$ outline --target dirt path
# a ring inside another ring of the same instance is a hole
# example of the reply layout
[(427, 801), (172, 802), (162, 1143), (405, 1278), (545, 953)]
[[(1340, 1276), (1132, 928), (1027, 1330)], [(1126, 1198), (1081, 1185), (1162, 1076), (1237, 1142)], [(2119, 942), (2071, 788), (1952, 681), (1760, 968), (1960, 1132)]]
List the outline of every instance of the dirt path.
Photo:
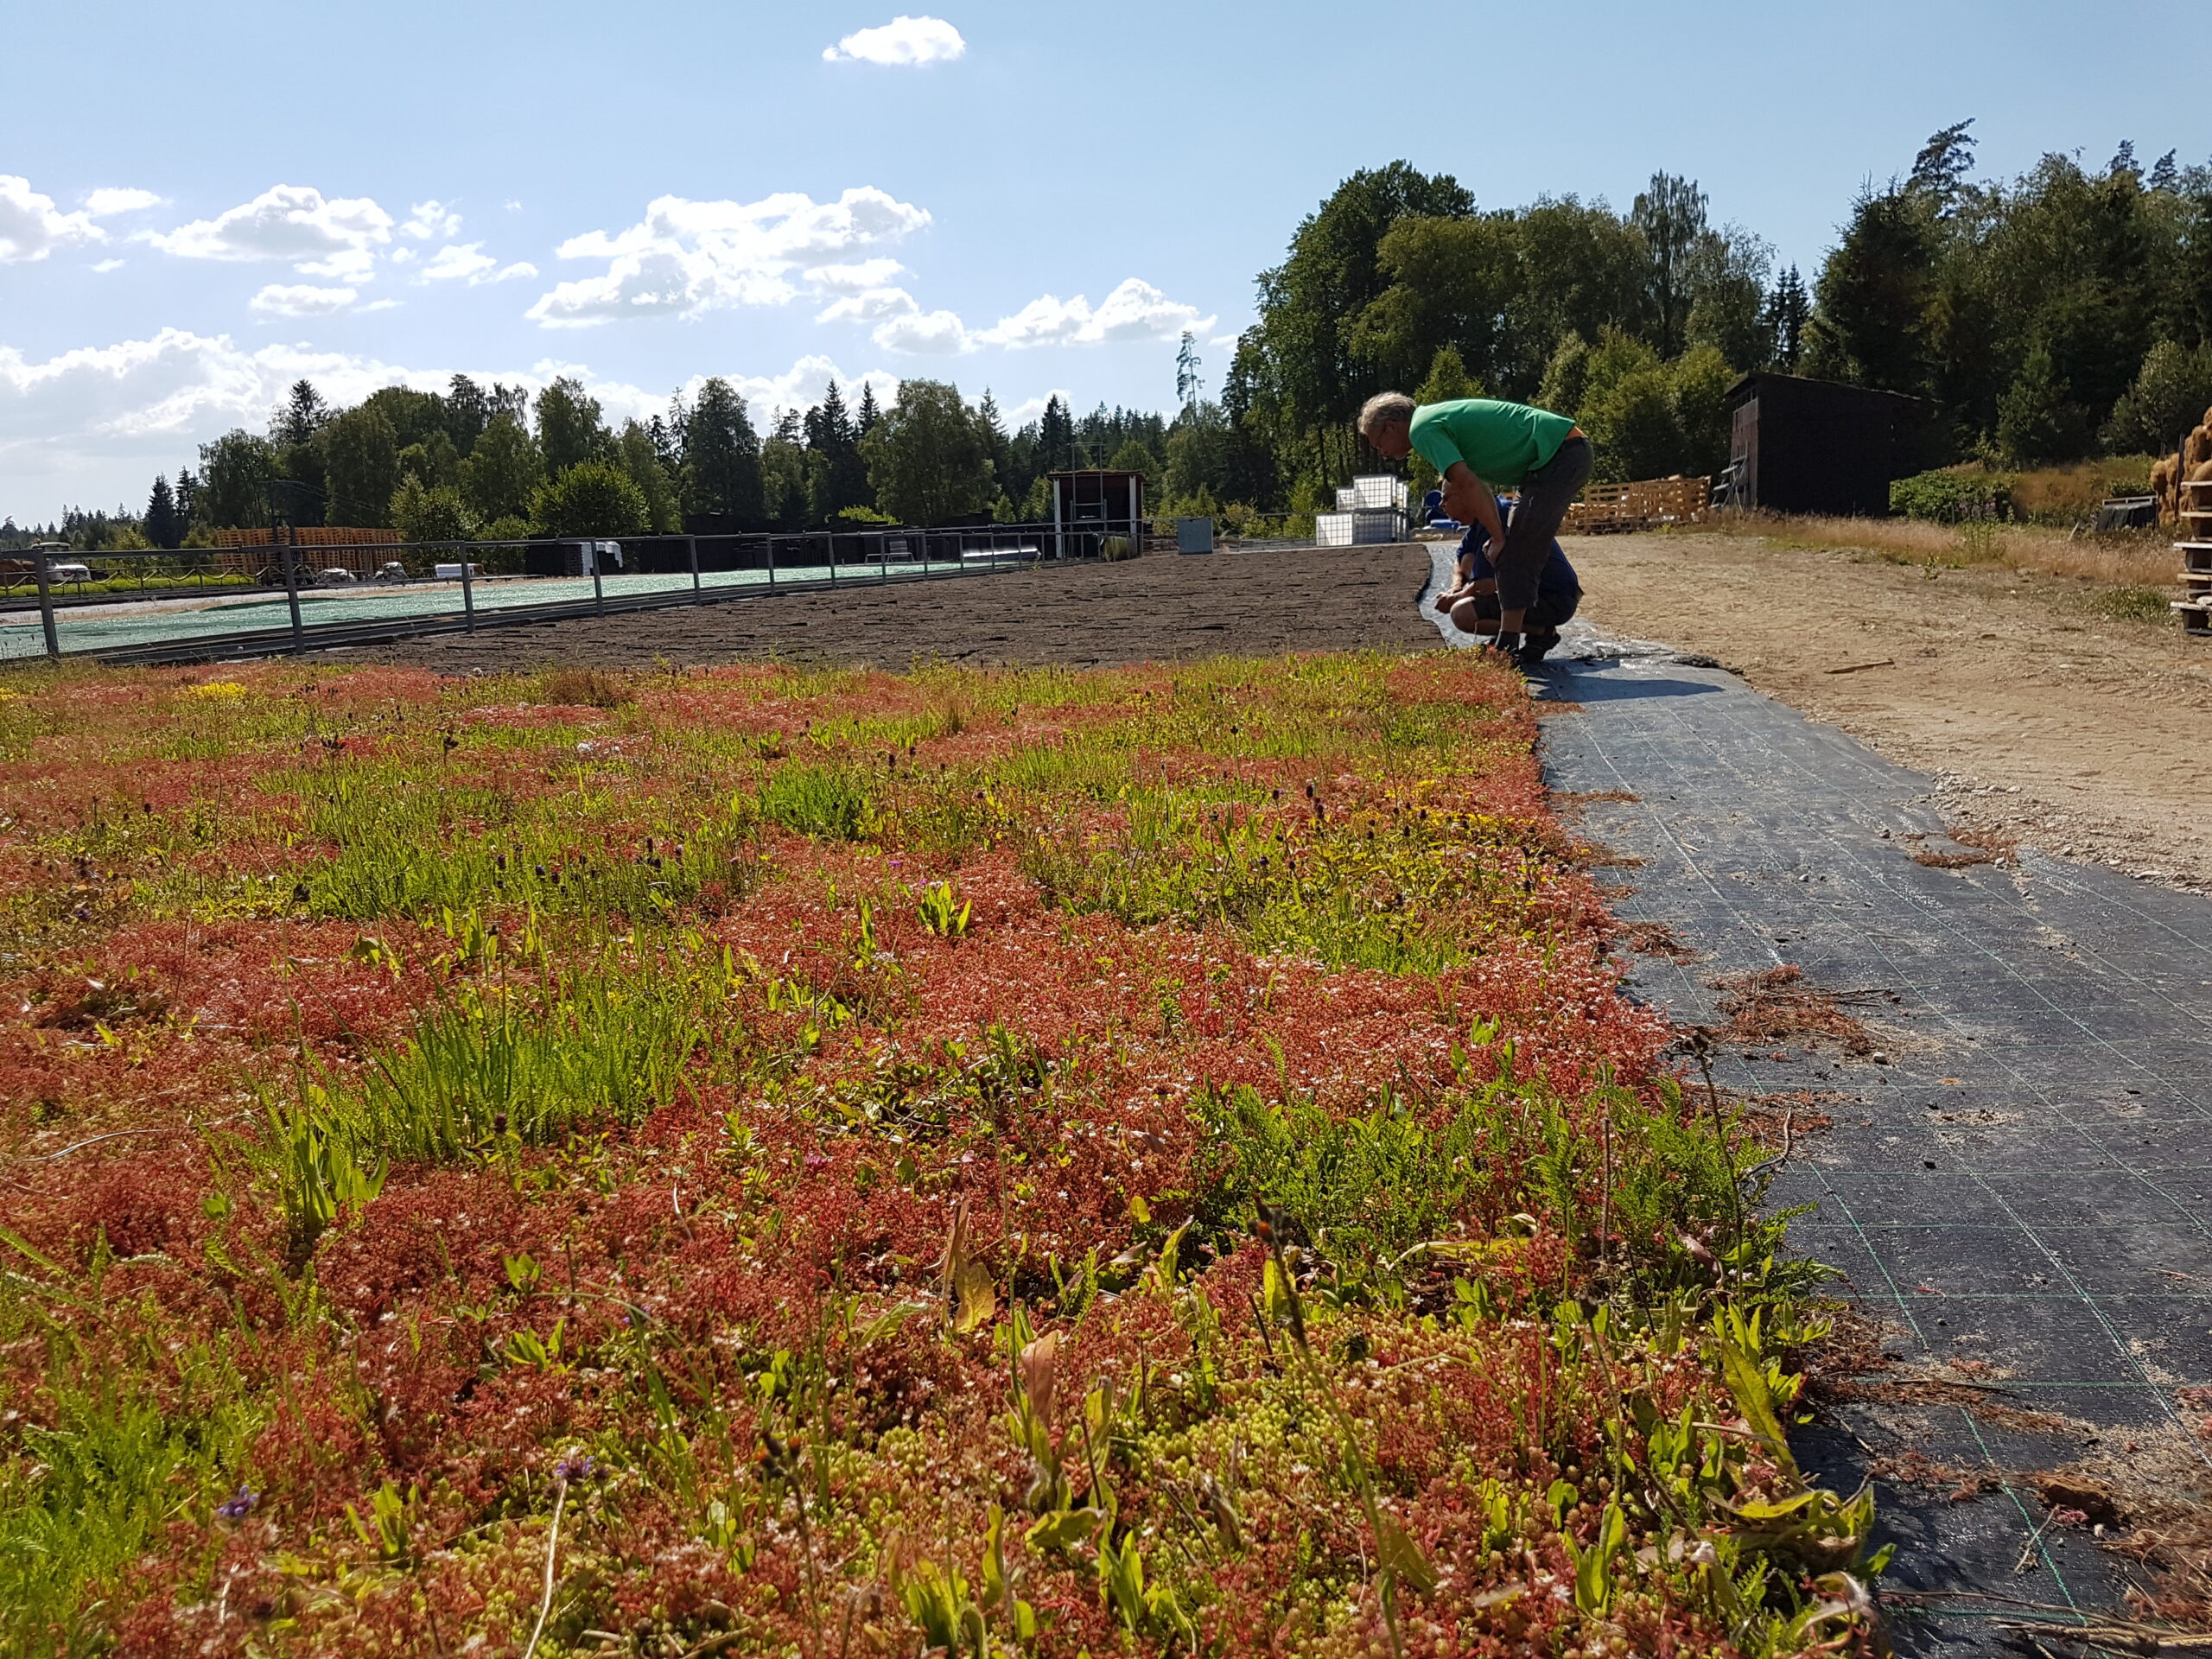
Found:
[(1183, 557), (1167, 554), (1123, 563), (819, 591), (757, 600), (437, 636), (333, 655), (332, 660), (404, 662), (451, 673), (510, 671), (548, 663), (619, 668), (715, 663), (774, 656), (906, 670), (917, 657), (976, 665), (1050, 663), (1077, 668), (1229, 653), (1258, 655), (1368, 647), (1433, 649), (1438, 632), (1415, 609), (1432, 564), (1426, 547), (1398, 545)]
[(1713, 658), (1764, 691), (1939, 779), (1938, 805), (1951, 821), (2189, 888), (2212, 889), (2212, 645), (2184, 639), (2173, 624), (2116, 620), (2096, 613), (2090, 584), (1991, 567), (1929, 572), (1846, 550), (1789, 549), (1749, 537), (1667, 534), (1579, 539), (1567, 546), (1589, 594), (1583, 613), (1607, 632), (1656, 639)]

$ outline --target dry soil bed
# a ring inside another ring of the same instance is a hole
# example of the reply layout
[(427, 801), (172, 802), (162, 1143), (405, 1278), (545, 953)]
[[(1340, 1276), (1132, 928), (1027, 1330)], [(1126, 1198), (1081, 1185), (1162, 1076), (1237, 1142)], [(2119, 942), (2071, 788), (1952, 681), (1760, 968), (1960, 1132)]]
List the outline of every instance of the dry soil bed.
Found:
[(546, 664), (613, 668), (711, 663), (772, 657), (849, 663), (902, 670), (919, 657), (979, 666), (1013, 663), (1087, 667), (1227, 654), (1269, 655), (1294, 651), (1433, 647), (1438, 634), (1415, 607), (1432, 565), (1427, 548), (1401, 545), (1181, 557), (1166, 554), (1133, 562), (856, 588), (404, 641), (343, 658), (399, 662), (452, 672), (499, 671)]
[(2176, 626), (2112, 619), (2096, 613), (2094, 584), (1990, 567), (1930, 570), (1846, 550), (1783, 548), (1757, 537), (1674, 533), (1575, 540), (1568, 548), (1589, 592), (1584, 614), (1607, 632), (1656, 639), (1718, 659), (1759, 689), (1907, 765), (1936, 774), (1947, 815), (2051, 852), (2092, 859), (2184, 887), (2212, 888), (2212, 645), (2183, 638)]

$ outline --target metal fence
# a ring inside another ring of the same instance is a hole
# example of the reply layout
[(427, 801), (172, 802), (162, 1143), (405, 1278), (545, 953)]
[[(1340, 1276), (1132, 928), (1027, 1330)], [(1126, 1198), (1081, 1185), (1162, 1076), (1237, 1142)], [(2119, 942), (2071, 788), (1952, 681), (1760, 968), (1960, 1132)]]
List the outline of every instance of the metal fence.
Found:
[(1144, 550), (1145, 525), (1088, 520), (1079, 523), (779, 534), (697, 535), (512, 543), (392, 543), (124, 554), (80, 554), (43, 550), (0, 560), (0, 659), (84, 657), (117, 664), (179, 663), (297, 652), (420, 635), (891, 582), (941, 579), (1109, 559)]

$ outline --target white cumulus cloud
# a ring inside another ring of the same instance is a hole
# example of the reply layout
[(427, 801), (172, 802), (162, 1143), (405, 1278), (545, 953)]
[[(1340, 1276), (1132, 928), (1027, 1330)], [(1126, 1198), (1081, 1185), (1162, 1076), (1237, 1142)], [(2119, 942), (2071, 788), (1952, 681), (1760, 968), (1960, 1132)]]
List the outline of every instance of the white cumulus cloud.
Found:
[(161, 204), (163, 199), (152, 191), (132, 188), (103, 188), (94, 189), (86, 197), (85, 212), (95, 218), (114, 216), (143, 210)]
[(832, 62), (865, 62), (886, 66), (911, 67), (956, 60), (966, 54), (966, 42), (954, 26), (942, 19), (926, 16), (917, 17), (901, 15), (886, 25), (862, 29), (842, 38), (836, 46), (823, 49), (823, 60)]
[(352, 287), (326, 287), (303, 284), (289, 285), (271, 284), (262, 289), (250, 302), (250, 309), (264, 315), (292, 318), (327, 315), (350, 308), (359, 296)]
[[(835, 379), (849, 412), (857, 408), (864, 385), (872, 390), (879, 404), (887, 407), (895, 400), (901, 378), (880, 369), (856, 375), (846, 375), (831, 359), (819, 354), (809, 354), (796, 360), (791, 369), (779, 375), (728, 376), (729, 383), (747, 403), (749, 416), (763, 431), (773, 424), (777, 411), (789, 409), (804, 410), (820, 404), (830, 383)], [(705, 377), (695, 377), (681, 391), (686, 400), (695, 397)]]
[(92, 271), (97, 274), (105, 274), (120, 268), (125, 264), (124, 260), (116, 257), (95, 262), (90, 268)]
[(1064, 388), (1055, 388), (1039, 397), (1033, 397), (1001, 412), (1001, 423), (1009, 433), (1017, 432), (1022, 428), (1039, 420), (1052, 398), (1058, 397), (1065, 410), (1072, 410), (1073, 393)]
[(818, 314), (817, 321), (825, 323), (841, 321), (872, 322), (915, 313), (919, 306), (906, 290), (894, 287), (867, 289), (841, 296)]
[(105, 232), (94, 223), (89, 210), (68, 214), (60, 212), (52, 198), (32, 189), (28, 178), (0, 173), (0, 264), (45, 259), (54, 250), (105, 240)]
[[(970, 331), (956, 314), (944, 309), (922, 314), (917, 308), (891, 315), (874, 330), (874, 343), (887, 350), (912, 354), (946, 355), (991, 346), (1015, 349), (1049, 345), (1084, 345), (1175, 338), (1185, 328), (1201, 332), (1214, 325), (1214, 316), (1202, 316), (1196, 307), (1173, 301), (1154, 285), (1134, 277), (1122, 282), (1095, 310), (1083, 295), (1066, 301), (1046, 294), (988, 328)], [(840, 302), (822, 313), (823, 321), (857, 316)]]
[(397, 385), (442, 392), (457, 366), (484, 381), (497, 379), (537, 390), (562, 372), (581, 379), (613, 421), (664, 410), (665, 396), (594, 375), (586, 365), (544, 360), (522, 371), (467, 365), (412, 369), (365, 357), (283, 344), (244, 351), (228, 337), (167, 327), (150, 339), (79, 348), (35, 363), (14, 348), (0, 346), (0, 475), (8, 481), (8, 499), (0, 507), (22, 522), (57, 517), (65, 501), (143, 499), (154, 473), (197, 464), (194, 447), (239, 425), (258, 431), (294, 380), (308, 378), (334, 405), (351, 405), (382, 386)]
[(874, 342), (885, 349), (909, 354), (946, 355), (973, 350), (973, 340), (957, 315), (942, 309), (925, 314), (918, 313), (894, 317), (877, 327), (873, 333)]
[(1083, 295), (1064, 302), (1052, 296), (1044, 296), (976, 337), (980, 342), (1016, 348), (1052, 344), (1084, 344), (1177, 337), (1185, 328), (1200, 332), (1213, 326), (1215, 317), (1202, 315), (1195, 307), (1172, 301), (1154, 285), (1132, 276), (1117, 286), (1094, 312)]
[(161, 249), (177, 257), (228, 261), (291, 261), (302, 274), (349, 281), (364, 280), (370, 273), (378, 251), (391, 242), (392, 218), (372, 199), (326, 198), (315, 188), (279, 185), (213, 219), (192, 221), (171, 232), (150, 233), (147, 239)]
[(817, 289), (836, 293), (855, 293), (867, 289), (884, 288), (907, 270), (899, 261), (886, 257), (850, 264), (834, 264), (810, 268), (804, 272), (804, 280)]
[(556, 251), (563, 259), (604, 259), (607, 269), (596, 276), (558, 283), (532, 304), (526, 315), (546, 327), (586, 327), (625, 316), (675, 315), (695, 317), (729, 306), (782, 304), (798, 296), (790, 276), (812, 264), (897, 242), (931, 223), (930, 213), (870, 186), (849, 189), (835, 202), (817, 203), (800, 193), (783, 193), (751, 203), (664, 196), (649, 204), (642, 221), (619, 232), (593, 232), (564, 241)]
[(464, 280), (474, 283), (490, 280), (499, 264), (495, 258), (483, 252), (480, 242), (463, 245), (448, 245), (423, 265), (420, 275), (424, 281)]
[(434, 200), (412, 205), (410, 218), (398, 227), (403, 233), (422, 240), (449, 239), (459, 233), (461, 222), (460, 216), (446, 205)]

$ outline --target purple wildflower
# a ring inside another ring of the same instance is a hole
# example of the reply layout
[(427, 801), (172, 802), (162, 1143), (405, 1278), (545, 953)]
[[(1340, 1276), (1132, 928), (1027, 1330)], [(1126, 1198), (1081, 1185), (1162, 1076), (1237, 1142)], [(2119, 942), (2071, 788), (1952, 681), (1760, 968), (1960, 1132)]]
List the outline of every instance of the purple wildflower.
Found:
[(232, 1497), (216, 1506), (216, 1514), (223, 1520), (234, 1522), (244, 1520), (257, 1504), (259, 1495), (242, 1484)]

